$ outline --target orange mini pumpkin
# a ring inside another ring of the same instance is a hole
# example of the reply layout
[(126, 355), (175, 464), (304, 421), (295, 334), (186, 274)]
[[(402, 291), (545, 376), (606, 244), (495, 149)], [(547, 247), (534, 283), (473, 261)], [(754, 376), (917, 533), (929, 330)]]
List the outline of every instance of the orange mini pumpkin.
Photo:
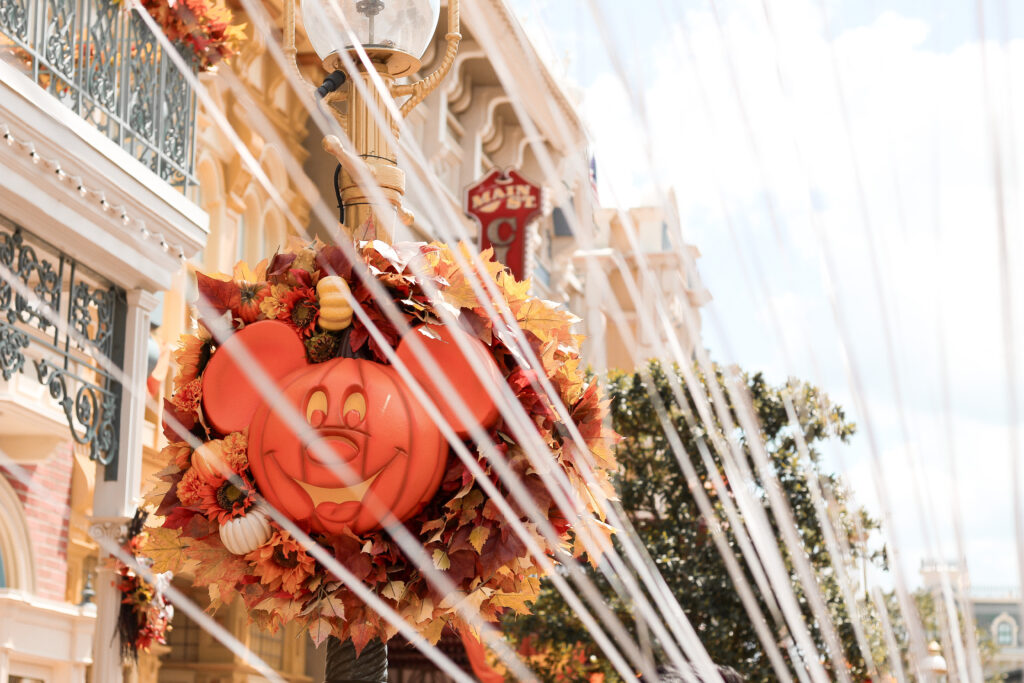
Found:
[[(413, 517), (436, 493), (447, 462), (448, 444), (394, 367), (366, 360), (340, 358), (317, 364), (308, 364), (302, 341), (284, 322), (262, 320), (236, 333), (215, 352), (203, 376), (204, 408), (209, 422), (222, 434), (249, 427), (248, 459), (259, 490), (264, 498), (307, 531), (338, 534), (346, 528), (360, 534)], [(462, 422), (437, 387), (426, 367), (414, 355), (417, 342), (451, 380), (470, 412), (471, 421), (487, 427), (497, 419), (498, 410), (470, 365), (482, 367), (492, 381), (501, 381), (501, 373), (480, 340), (450, 328), (430, 325), (430, 336), (414, 332), (398, 346), (397, 354), (461, 437), (467, 436), (471, 425)], [(274, 400), (265, 400), (243, 368), (252, 368), (257, 387), (261, 376), (273, 382)], [(467, 359), (454, 339), (460, 335), (470, 350)], [(290, 420), (287, 412), (298, 418), (299, 425)], [(281, 411), (282, 402), (294, 411)]]

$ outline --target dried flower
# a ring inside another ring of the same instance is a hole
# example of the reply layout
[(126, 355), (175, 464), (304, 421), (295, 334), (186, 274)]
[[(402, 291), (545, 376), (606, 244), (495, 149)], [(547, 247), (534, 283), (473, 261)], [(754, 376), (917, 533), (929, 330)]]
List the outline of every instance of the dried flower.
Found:
[[(222, 524), (234, 518), (242, 515), (255, 504), (255, 493), (247, 481), (235, 479), (231, 481), (225, 481), (216, 487), (206, 485), (201, 489), (202, 499), (200, 504), (203, 512), (210, 520)], [(241, 487), (237, 486), (240, 482)]]
[(319, 312), (319, 306), (316, 292), (312, 288), (300, 286), (286, 293), (282, 299), (283, 309), (277, 317), (284, 321), (294, 328), (303, 337), (309, 337), (315, 330)]
[(254, 574), (260, 578), (260, 582), (272, 590), (280, 588), (293, 595), (298, 595), (306, 579), (312, 575), (315, 569), (315, 561), (300, 544), (283, 531), (276, 531), (267, 543), (247, 555), (246, 559), (254, 563)]

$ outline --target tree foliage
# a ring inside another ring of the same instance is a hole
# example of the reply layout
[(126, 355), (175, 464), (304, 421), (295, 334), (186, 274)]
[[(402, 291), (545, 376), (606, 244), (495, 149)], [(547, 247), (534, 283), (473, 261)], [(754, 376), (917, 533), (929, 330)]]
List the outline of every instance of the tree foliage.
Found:
[[(831, 501), (829, 513), (845, 534), (859, 540), (845, 557), (851, 571), (868, 559), (866, 536), (878, 526), (862, 510), (849, 506), (847, 491), (836, 476), (824, 472), (819, 460), (821, 444), (829, 440), (848, 441), (855, 429), (842, 410), (815, 387), (795, 379), (780, 387), (770, 385), (761, 374), (740, 375), (762, 432), (754, 436), (734, 427), (728, 435), (716, 416), (711, 424), (694, 418), (699, 412), (680, 369), (653, 362), (636, 373), (613, 374), (608, 381), (613, 427), (623, 437), (617, 451), (620, 466), (615, 483), (624, 512), (714, 661), (735, 667), (751, 681), (777, 680), (711, 534), (708, 520), (701, 515), (690, 484), (704, 488), (719, 520), (724, 520), (723, 501), (735, 499), (734, 482), (729, 482), (721, 457), (709, 437), (734, 438), (754, 474), (754, 483), (743, 483), (765, 509), (772, 523), (777, 525), (749, 450), (751, 438), (763, 439), (772, 467), (793, 512), (805, 555), (810, 560), (843, 646), (843, 657), (855, 681), (867, 676), (815, 507), (810, 484), (816, 480)], [(506, 619), (505, 630), (538, 663), (545, 657), (569, 662), (547, 673), (551, 680), (586, 680), (585, 676), (597, 671), (616, 678), (586, 629), (550, 584), (546, 584), (532, 615)], [(599, 569), (589, 573), (625, 626), (639, 642), (651, 642), (656, 657), (664, 657), (657, 642), (634, 617), (634, 605), (620, 597)], [(729, 396), (724, 368), (715, 366), (715, 377), (706, 377), (694, 369), (698, 393), (709, 397), (712, 409), (724, 407), (735, 426), (741, 423)], [(730, 551), (737, 559), (777, 642), (787, 642), (785, 627), (773, 621), (767, 603), (742, 556), (735, 532), (725, 523), (722, 530)], [(818, 652), (827, 652), (823, 637), (801, 591), (798, 579), (777, 527), (773, 529)], [(696, 473), (697, 481), (689, 482), (658, 416), (662, 405)], [(812, 458), (803, 458), (783, 399), (790, 396)], [(705, 456), (722, 477), (723, 487), (716, 487), (700, 453), (706, 445)], [(718, 383), (725, 406), (716, 405), (710, 382)], [(672, 388), (681, 389), (686, 401), (681, 407)]]

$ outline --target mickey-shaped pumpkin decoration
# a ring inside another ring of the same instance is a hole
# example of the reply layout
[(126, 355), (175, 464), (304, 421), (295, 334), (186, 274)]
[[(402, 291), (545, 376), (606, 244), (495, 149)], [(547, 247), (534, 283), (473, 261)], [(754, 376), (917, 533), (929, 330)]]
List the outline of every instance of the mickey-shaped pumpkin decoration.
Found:
[[(270, 320), (253, 323), (230, 337), (213, 355), (203, 376), (203, 407), (210, 424), (222, 434), (249, 428), (248, 460), (258, 488), (266, 500), (308, 532), (336, 534), (347, 528), (363, 534), (414, 516), (437, 492), (447, 463), (448, 445), (438, 428), (394, 367), (365, 359), (341, 358), (310, 365), (302, 341), (286, 323)], [(411, 331), (397, 348), (397, 354), (461, 438), (466, 438), (470, 429), (437, 386), (432, 373), (416, 358), (415, 343), (446, 373), (475, 422), (487, 428), (497, 420), (498, 410), (472, 366), (497, 383), (504, 379), (484, 343), (460, 330), (447, 326), (423, 325)], [(270, 380), (275, 392), (269, 401), (259, 387)], [(460, 337), (471, 353), (465, 355), (455, 337)]]

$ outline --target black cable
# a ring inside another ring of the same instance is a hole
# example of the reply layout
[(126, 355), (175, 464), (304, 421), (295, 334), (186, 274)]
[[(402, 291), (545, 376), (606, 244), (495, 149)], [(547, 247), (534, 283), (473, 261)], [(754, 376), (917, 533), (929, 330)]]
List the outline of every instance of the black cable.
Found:
[(326, 77), (321, 86), (317, 88), (316, 92), (319, 98), (322, 98), (341, 87), (347, 79), (346, 73), (341, 70), (336, 70)]
[(334, 174), (334, 187), (336, 195), (337, 204), (339, 211), (339, 222), (344, 224), (345, 218), (345, 211), (339, 183), (340, 174), (342, 169), (341, 165), (339, 162)]

